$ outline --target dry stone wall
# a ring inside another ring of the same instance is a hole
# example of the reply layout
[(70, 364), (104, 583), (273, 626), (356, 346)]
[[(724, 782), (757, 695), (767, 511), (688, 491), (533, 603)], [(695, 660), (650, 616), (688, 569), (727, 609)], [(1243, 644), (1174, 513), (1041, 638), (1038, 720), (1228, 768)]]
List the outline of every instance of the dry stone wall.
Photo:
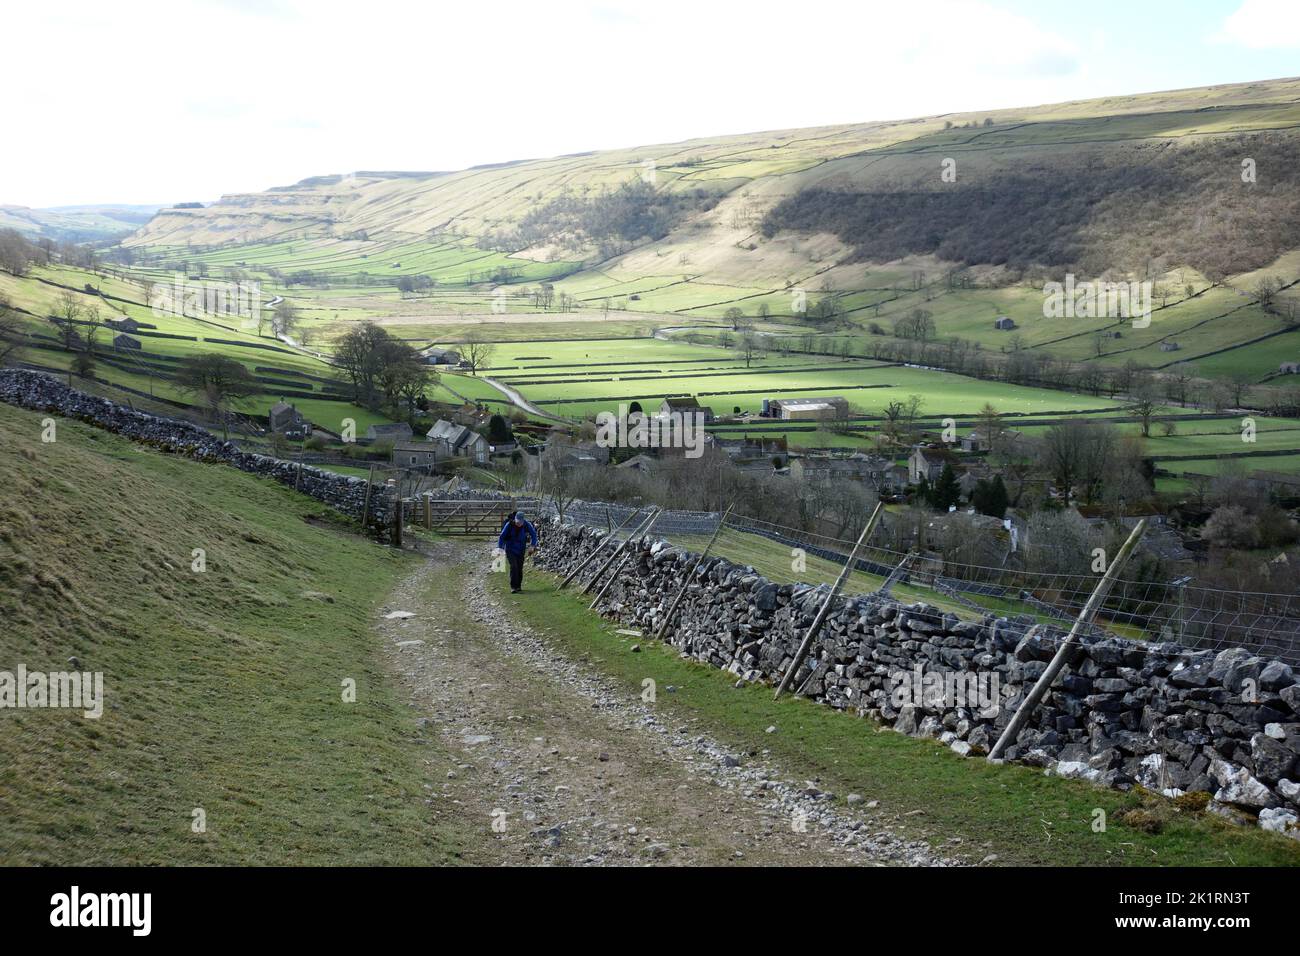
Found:
[[(1195, 792), (1209, 794), (1209, 809), (1237, 822), (1255, 823), (1300, 839), (1300, 685), (1290, 665), (1236, 648), (1220, 651), (1189, 649), (1177, 644), (1088, 637), (1006, 754), (1006, 758), (1122, 790), (1138, 785), (1173, 796)], [(880, 720), (907, 734), (936, 738), (963, 756), (986, 755), (1056, 651), (1066, 632), (1025, 618), (964, 620), (933, 607), (867, 596), (839, 598), (791, 686), (823, 704)], [(690, 586), (665, 639), (684, 654), (750, 681), (779, 682), (829, 589), (771, 582), (750, 568), (711, 555), (690, 572)], [(604, 614), (653, 636), (686, 577), (694, 555), (660, 540), (642, 539), (629, 545), (630, 556), (605, 596)], [(546, 526), (538, 560), (551, 571), (567, 574), (603, 542), (606, 531), (552, 522)]]
[[(0, 401), (20, 407), (79, 420), (167, 452), (206, 462), (219, 462), (291, 486), (298, 485), (298, 490), (352, 517), (361, 518), (365, 506), (366, 481), (303, 465), (300, 473), (296, 463), (240, 450), (234, 443), (226, 441), (193, 424), (137, 412), (106, 399), (82, 393), (49, 376), (28, 370), (0, 369)], [(368, 505), (373, 525), (382, 530), (387, 525), (390, 508), (387, 498), (375, 491)]]

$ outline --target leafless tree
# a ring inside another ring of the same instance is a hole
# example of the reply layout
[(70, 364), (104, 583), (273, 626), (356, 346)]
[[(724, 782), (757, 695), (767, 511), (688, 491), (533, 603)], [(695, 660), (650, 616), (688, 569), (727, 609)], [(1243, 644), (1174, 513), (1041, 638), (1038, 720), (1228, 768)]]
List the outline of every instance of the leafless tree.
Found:
[(1043, 470), (1050, 474), (1062, 496), (1067, 498), (1076, 488), (1081, 490), (1086, 501), (1091, 504), (1099, 492), (1115, 452), (1116, 437), (1110, 424), (1074, 420), (1052, 426), (1044, 432), (1039, 446)]
[(1151, 423), (1158, 405), (1155, 396), (1155, 386), (1150, 374), (1144, 371), (1133, 372), (1130, 387), (1133, 404), (1133, 413), (1140, 423), (1143, 438), (1150, 438)]
[(1266, 312), (1273, 312), (1276, 296), (1283, 284), (1280, 279), (1265, 276), (1258, 279), (1253, 286), (1252, 292), (1258, 305)]
[(475, 374), (489, 363), (496, 349), (496, 344), (483, 340), (480, 334), (472, 331), (466, 338), (462, 347), (462, 357), (469, 369), (471, 374)]
[(10, 364), (17, 360), (20, 355), (25, 338), (22, 322), (17, 312), (13, 310), (7, 297), (0, 296), (0, 367)]
[(69, 290), (64, 290), (57, 295), (54, 314), (59, 330), (61, 341), (65, 351), (72, 351), (80, 339), (76, 324), (82, 310), (79, 298), (75, 293)]

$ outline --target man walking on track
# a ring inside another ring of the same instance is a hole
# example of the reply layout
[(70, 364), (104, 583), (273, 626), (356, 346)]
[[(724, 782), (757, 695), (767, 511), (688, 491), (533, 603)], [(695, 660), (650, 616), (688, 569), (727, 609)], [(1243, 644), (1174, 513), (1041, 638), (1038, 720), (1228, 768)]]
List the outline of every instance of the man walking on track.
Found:
[(525, 518), (522, 512), (516, 511), (503, 527), (498, 540), (498, 547), (505, 551), (509, 565), (511, 593), (519, 593), (522, 589), (523, 570), (525, 554), (536, 549), (538, 539), (535, 528)]

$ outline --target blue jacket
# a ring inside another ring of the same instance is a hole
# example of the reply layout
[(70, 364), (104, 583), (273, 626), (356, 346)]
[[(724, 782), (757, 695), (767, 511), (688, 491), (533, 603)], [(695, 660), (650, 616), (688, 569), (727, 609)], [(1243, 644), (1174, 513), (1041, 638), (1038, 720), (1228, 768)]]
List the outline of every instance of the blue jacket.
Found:
[(522, 526), (517, 527), (512, 519), (507, 521), (500, 534), (498, 541), (498, 546), (510, 554), (523, 554), (530, 542), (533, 546), (537, 546), (538, 538), (534, 526), (525, 519)]

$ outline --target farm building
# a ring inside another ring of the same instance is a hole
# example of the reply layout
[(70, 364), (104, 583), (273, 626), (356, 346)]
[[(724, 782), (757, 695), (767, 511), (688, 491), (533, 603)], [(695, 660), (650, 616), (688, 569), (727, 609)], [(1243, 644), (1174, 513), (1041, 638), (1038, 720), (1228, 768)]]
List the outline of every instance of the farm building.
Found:
[(120, 333), (113, 337), (113, 346), (120, 350), (141, 350), (142, 344), (139, 340), (124, 333)]
[(848, 401), (839, 395), (819, 397), (783, 399), (771, 399), (767, 404), (769, 416), (785, 420), (827, 420), (841, 418), (848, 414)]
[(1167, 341), (1161, 343), (1159, 347), (1160, 351), (1165, 352), (1170, 352), (1179, 350), (1181, 347), (1176, 341)]
[(488, 441), (484, 437), (466, 426), (440, 419), (427, 434), (427, 440), (434, 444), (436, 454), (440, 457), (467, 457), (479, 464), (488, 462), (491, 450)]
[(297, 410), (293, 405), (281, 401), (274, 404), (268, 412), (268, 419), (270, 430), (276, 433), (302, 432), (310, 436), (312, 425)]
[(402, 423), (371, 425), (367, 428), (366, 438), (371, 440), (386, 439), (403, 442), (413, 439), (413, 432), (408, 423)]
[(774, 456), (784, 457), (787, 450), (787, 443), (784, 437), (769, 439), (761, 437), (744, 436), (740, 439), (715, 439), (715, 448), (724, 453), (734, 462), (761, 459), (770, 459)]
[(425, 441), (396, 441), (391, 454), (391, 463), (395, 466), (410, 468), (428, 467), (436, 464), (439, 458), (437, 446)]
[(1002, 331), (1012, 330), (1016, 328), (1016, 324), (1010, 317), (1004, 316), (1000, 316), (995, 319), (994, 329)]
[(1281, 363), (1278, 370), (1280, 374), (1300, 374), (1300, 362), (1285, 362)]
[(426, 364), (458, 366), (462, 360), (461, 356), (459, 352), (451, 349), (437, 348), (430, 348), (425, 353)]
[(963, 496), (969, 498), (981, 480), (990, 480), (994, 473), (990, 468), (972, 468), (961, 473), (958, 477), (958, 486)]
[(643, 453), (638, 453), (632, 457), (616, 465), (617, 468), (645, 473), (651, 470), (656, 465), (656, 460), (653, 456)]
[(703, 414), (705, 422), (711, 422), (714, 418), (713, 410), (707, 406), (701, 406), (696, 398), (689, 396), (675, 396), (663, 399), (659, 411), (659, 416), (667, 416), (673, 412), (677, 412), (684, 415), (691, 415), (696, 413)]
[(949, 462), (949, 456), (938, 450), (917, 445), (908, 459), (908, 477), (911, 484), (916, 485), (924, 478), (931, 483), (938, 479), (942, 472), (945, 464)]
[(975, 453), (993, 450), (994, 444), (1003, 449), (1016, 445), (1022, 440), (1023, 436), (1021, 432), (1010, 429), (999, 429), (990, 440), (983, 425), (971, 430), (968, 435), (961, 438), (959, 443), (962, 451)]
[(106, 320), (105, 324), (118, 331), (127, 333), (134, 332), (141, 328), (141, 324), (135, 320), (126, 316)]
[(538, 463), (556, 471), (566, 471), (578, 467), (604, 465), (610, 461), (610, 449), (593, 442), (576, 442), (552, 439), (543, 448), (538, 457)]
[(893, 463), (886, 459), (858, 454), (844, 457), (822, 456), (804, 456), (790, 460), (790, 475), (797, 480), (811, 482), (838, 480), (848, 480), (864, 482), (879, 487), (888, 483), (888, 473)]

